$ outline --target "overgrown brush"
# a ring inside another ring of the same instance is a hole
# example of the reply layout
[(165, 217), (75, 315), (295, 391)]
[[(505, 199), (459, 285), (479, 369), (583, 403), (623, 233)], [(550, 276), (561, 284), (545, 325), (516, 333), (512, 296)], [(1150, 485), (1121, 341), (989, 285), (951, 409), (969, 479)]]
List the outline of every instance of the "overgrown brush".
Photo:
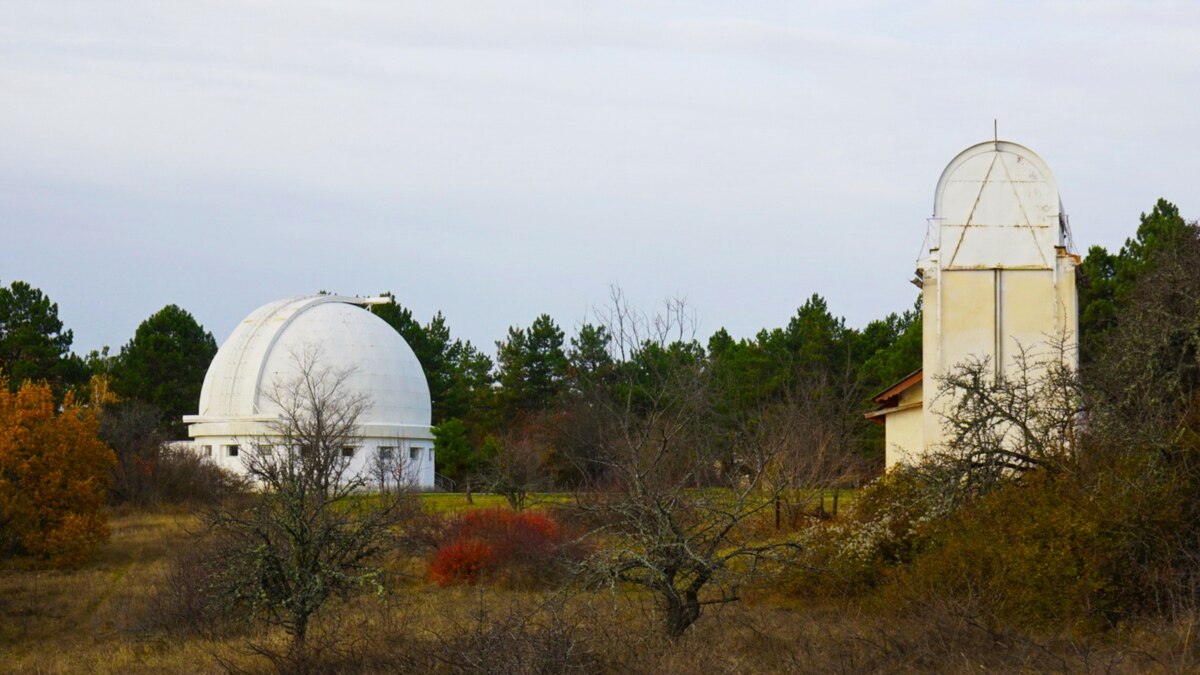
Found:
[(809, 597), (853, 596), (872, 591), (884, 578), (889, 570), (908, 563), (929, 546), (936, 523), (950, 511), (951, 503), (920, 471), (910, 467), (896, 467), (864, 488), (858, 495), (853, 508), (847, 510), (840, 519), (814, 521), (797, 535), (796, 542), (801, 552), (796, 566), (787, 568), (783, 585), (793, 594)]
[(248, 627), (249, 614), (243, 606), (230, 602), (227, 596), (216, 591), (223, 571), (217, 553), (223, 546), (211, 536), (192, 537), (187, 546), (178, 547), (167, 557), (165, 574), (151, 591), (147, 623), (156, 629), (179, 638), (198, 636), (211, 640), (236, 633)]

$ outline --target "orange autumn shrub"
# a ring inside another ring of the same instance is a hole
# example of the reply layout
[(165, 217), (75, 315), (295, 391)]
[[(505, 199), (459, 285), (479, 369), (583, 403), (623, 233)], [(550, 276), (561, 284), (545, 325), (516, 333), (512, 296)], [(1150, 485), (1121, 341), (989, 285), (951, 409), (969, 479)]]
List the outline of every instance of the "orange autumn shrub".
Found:
[(103, 507), (115, 460), (114, 454), (98, 437), (100, 404), (108, 395), (104, 381), (93, 382), (91, 405), (80, 404), (69, 392), (58, 411), (49, 384), (26, 382), (13, 394), (0, 379), (0, 555), (27, 555), (53, 566), (74, 566), (85, 562), (108, 537), (106, 514)]
[(536, 511), (515, 512), (500, 508), (474, 510), (455, 517), (450, 523), (443, 541), (430, 565), (430, 578), (441, 586), (459, 583), (476, 583), (486, 578), (503, 581), (511, 585), (529, 585), (547, 581), (554, 577), (559, 559), (570, 555), (571, 548), (566, 542), (560, 527), (547, 513)]

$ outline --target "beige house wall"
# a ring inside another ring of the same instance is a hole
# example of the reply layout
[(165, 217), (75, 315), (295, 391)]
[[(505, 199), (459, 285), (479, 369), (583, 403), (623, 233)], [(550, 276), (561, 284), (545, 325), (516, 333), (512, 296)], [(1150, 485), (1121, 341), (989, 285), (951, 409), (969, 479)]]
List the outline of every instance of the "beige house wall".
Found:
[(885, 416), (885, 432), (886, 436), (885, 463), (888, 468), (900, 463), (910, 463), (922, 454), (924, 447), (924, 437), (922, 407), (923, 395), (922, 383), (918, 383), (901, 394), (897, 410)]

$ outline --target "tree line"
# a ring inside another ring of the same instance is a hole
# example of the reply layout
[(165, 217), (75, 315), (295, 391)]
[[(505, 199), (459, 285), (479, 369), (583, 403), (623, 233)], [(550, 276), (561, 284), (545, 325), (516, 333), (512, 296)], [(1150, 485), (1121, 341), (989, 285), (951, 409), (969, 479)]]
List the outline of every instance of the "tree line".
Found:
[(185, 438), (181, 416), (195, 412), (204, 376), (218, 348), (211, 332), (205, 330), (190, 313), (174, 304), (167, 305), (142, 322), (131, 339), (115, 354), (110, 354), (108, 346), (81, 357), (72, 351), (73, 332), (65, 327), (58, 315), (58, 306), (39, 289), (19, 280), (0, 288), (0, 371), (13, 391), (26, 381), (47, 383), (60, 401), (69, 389), (85, 389), (92, 377), (102, 374), (115, 394), (124, 399), (139, 401), (155, 408), (162, 430), (175, 438)]
[(674, 329), (671, 335), (642, 335), (631, 341), (612, 320), (616, 305), (623, 302), (619, 289), (614, 289), (610, 304), (597, 308), (598, 318), (580, 323), (571, 338), (549, 314), (538, 315), (528, 326), (514, 325), (496, 345), (495, 359), (462, 339), (453, 339), (440, 312), (423, 326), (398, 302), (372, 307), (372, 311), (396, 328), (411, 346), (424, 367), (431, 391), (439, 472), (459, 484), (487, 484), (503, 454), (522, 452), (535, 454), (524, 459), (527, 473), (541, 488), (568, 487), (582, 478), (566, 457), (568, 411), (574, 399), (593, 383), (623, 381), (623, 375), (698, 364), (721, 383), (719, 399), (712, 402), (728, 416), (744, 415), (765, 401), (779, 400), (803, 384), (806, 394), (828, 414), (832, 431), (845, 449), (871, 461), (882, 457), (882, 433), (861, 417), (875, 391), (921, 366), (920, 304), (856, 329), (831, 312), (826, 301), (816, 293), (806, 300), (783, 328), (765, 329), (750, 338), (735, 339), (723, 328), (702, 341), (689, 318), (691, 310), (684, 302), (670, 301), (652, 318)]
[[(642, 370), (671, 362), (698, 361), (721, 383), (719, 399), (712, 404), (730, 416), (744, 415), (762, 402), (781, 399), (802, 384), (806, 396), (828, 422), (828, 432), (843, 451), (877, 464), (884, 450), (882, 428), (862, 421), (873, 394), (921, 366), (921, 301), (856, 329), (832, 311), (820, 294), (810, 295), (783, 327), (763, 329), (752, 337), (737, 339), (722, 328), (703, 340), (691, 325), (654, 343), (616, 345), (613, 326), (598, 318), (613, 307), (598, 307), (597, 318), (580, 323), (571, 336), (548, 314), (537, 315), (527, 326), (513, 325), (495, 345), (494, 355), (454, 335), (441, 311), (423, 324), (390, 294), (391, 302), (370, 308), (406, 340), (423, 366), (430, 390), (440, 473), (458, 485), (480, 483), (506, 447), (528, 446), (530, 437), (538, 437), (536, 470), (541, 486), (563, 486), (578, 478), (562, 457), (563, 436), (552, 434), (572, 396), (586, 383), (612, 378), (618, 369)], [(40, 290), (21, 280), (0, 288), (0, 370), (13, 392), (25, 381), (46, 382), (59, 402), (69, 389), (84, 389), (92, 376), (104, 375), (111, 390), (140, 419), (157, 416), (156, 430), (168, 438), (187, 438), (181, 416), (195, 412), (204, 375), (218, 347), (214, 338), (189, 312), (171, 303), (147, 318), (116, 354), (106, 348), (81, 356), (71, 351), (73, 334), (59, 319), (57, 305)], [(1178, 246), (1187, 233), (1177, 206), (1160, 199), (1149, 213), (1142, 214), (1137, 232), (1116, 253), (1093, 245), (1080, 266), (1079, 300), (1082, 359), (1086, 365), (1115, 321), (1117, 309), (1151, 265), (1156, 253)], [(667, 303), (661, 321), (673, 311), (688, 314), (686, 303)]]
[[(840, 418), (845, 443), (868, 457), (879, 457), (882, 447), (881, 433), (858, 420), (870, 393), (920, 366), (920, 325), (919, 306), (854, 329), (832, 313), (823, 297), (815, 294), (806, 300), (784, 328), (764, 329), (752, 338), (735, 339), (723, 328), (702, 342), (691, 329), (650, 350), (634, 344), (625, 354), (615, 353), (611, 329), (597, 322), (583, 322), (570, 338), (552, 316), (540, 314), (527, 326), (513, 326), (495, 345), (494, 357), (464, 339), (453, 337), (445, 317), (439, 312), (423, 324), (397, 300), (370, 309), (399, 332), (413, 350), (425, 371), (432, 399), (433, 424), (437, 429), (440, 472), (460, 484), (480, 477), (491, 459), (501, 452), (507, 438), (534, 427), (543, 427), (582, 382), (611, 377), (614, 368), (646, 369), (649, 360), (700, 359), (726, 384), (721, 406), (732, 412), (777, 396), (799, 381), (820, 383), (810, 389)], [(0, 288), (0, 369), (14, 391), (24, 381), (46, 382), (60, 400), (69, 388), (83, 388), (93, 376), (104, 375), (117, 397), (151, 407), (161, 432), (174, 439), (187, 438), (181, 416), (195, 412), (204, 375), (218, 347), (214, 338), (189, 312), (171, 303), (141, 322), (132, 338), (114, 354), (106, 348), (80, 356), (71, 351), (73, 335), (59, 319), (57, 305), (40, 290), (21, 280)], [(544, 447), (546, 477), (552, 484), (568, 477), (554, 470), (556, 449)]]

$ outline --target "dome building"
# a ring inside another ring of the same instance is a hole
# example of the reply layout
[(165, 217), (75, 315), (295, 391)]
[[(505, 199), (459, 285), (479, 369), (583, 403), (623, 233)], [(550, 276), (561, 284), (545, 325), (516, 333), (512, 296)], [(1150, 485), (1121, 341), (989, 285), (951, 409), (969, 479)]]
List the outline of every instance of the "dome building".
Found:
[(220, 348), (206, 374), (199, 402), (199, 414), (183, 417), (196, 450), (220, 466), (238, 473), (244, 472), (240, 453), (257, 439), (269, 436), (282, 411), (270, 398), (274, 384), (291, 381), (301, 374), (301, 354), (315, 352), (319, 367), (349, 373), (345, 385), (348, 395), (363, 397), (368, 407), (359, 417), (359, 440), (357, 446), (344, 448), (352, 472), (367, 472), (378, 459), (403, 463), (407, 477), (421, 487), (433, 487), (435, 477), (430, 392), (421, 365), (406, 341), (389, 325), (364, 307), (388, 301), (324, 295), (280, 300), (258, 308), (242, 321)]

